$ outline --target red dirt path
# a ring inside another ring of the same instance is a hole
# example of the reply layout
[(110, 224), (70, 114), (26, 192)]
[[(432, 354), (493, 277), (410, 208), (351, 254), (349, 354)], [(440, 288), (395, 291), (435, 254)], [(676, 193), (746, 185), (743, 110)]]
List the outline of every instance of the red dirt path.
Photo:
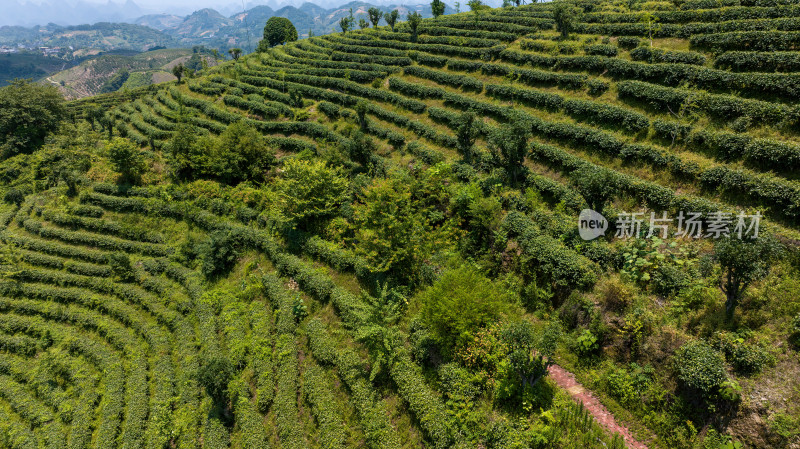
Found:
[(568, 392), (573, 398), (584, 406), (599, 424), (611, 434), (618, 433), (623, 439), (627, 448), (634, 449), (649, 449), (646, 445), (636, 440), (628, 428), (616, 422), (614, 416), (586, 389), (575, 379), (574, 375), (557, 365), (551, 365), (548, 370), (551, 379), (553, 379), (557, 385)]

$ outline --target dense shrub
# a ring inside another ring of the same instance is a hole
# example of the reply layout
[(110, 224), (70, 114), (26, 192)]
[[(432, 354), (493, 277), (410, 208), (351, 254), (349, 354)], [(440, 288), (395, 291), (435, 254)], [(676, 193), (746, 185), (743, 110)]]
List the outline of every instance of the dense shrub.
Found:
[(493, 282), (474, 269), (465, 267), (446, 272), (430, 287), (419, 295), (418, 300), (421, 306), (421, 319), (433, 333), (439, 346), (451, 354), (460, 351), (471, 341), (478, 330), (514, 313), (515, 299), (511, 293)]
[(619, 47), (625, 49), (632, 49), (638, 47), (640, 43), (640, 39), (638, 37), (630, 36), (620, 36), (617, 40)]
[(722, 355), (706, 342), (701, 340), (692, 340), (684, 345), (676, 352), (674, 360), (674, 368), (681, 383), (687, 388), (700, 394), (703, 398), (708, 399), (715, 395), (727, 379)]

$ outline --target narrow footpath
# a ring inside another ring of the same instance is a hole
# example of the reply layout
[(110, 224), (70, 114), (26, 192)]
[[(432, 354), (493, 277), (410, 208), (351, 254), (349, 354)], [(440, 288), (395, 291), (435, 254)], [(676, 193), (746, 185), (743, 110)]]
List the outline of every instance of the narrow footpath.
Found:
[(595, 421), (608, 431), (612, 435), (615, 433), (620, 434), (624, 441), (627, 448), (632, 449), (648, 449), (647, 445), (640, 442), (636, 439), (628, 428), (618, 423), (610, 412), (604, 407), (600, 401), (596, 398), (576, 380), (573, 374), (557, 365), (551, 365), (548, 370), (549, 377), (560, 387), (569, 393), (572, 398), (581, 403), (589, 412), (593, 416)]

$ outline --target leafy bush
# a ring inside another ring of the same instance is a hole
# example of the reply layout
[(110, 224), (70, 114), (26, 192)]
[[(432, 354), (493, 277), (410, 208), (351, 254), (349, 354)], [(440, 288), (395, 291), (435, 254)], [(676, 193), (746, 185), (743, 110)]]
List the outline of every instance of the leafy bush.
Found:
[(432, 331), (440, 347), (451, 354), (461, 350), (472, 341), (479, 330), (505, 317), (516, 313), (515, 303), (516, 298), (501, 286), (487, 278), (473, 268), (464, 267), (453, 270), (448, 270), (430, 287), (418, 296), (421, 305), (420, 316), (425, 325)]
[(741, 335), (725, 332), (718, 332), (715, 334), (714, 347), (725, 355), (727, 361), (735, 368), (737, 372), (748, 375), (759, 373), (767, 366), (775, 362), (774, 356), (768, 352), (766, 348), (758, 344), (748, 343), (746, 340), (746, 335)]
[(603, 81), (598, 79), (592, 79), (587, 82), (587, 86), (589, 94), (593, 96), (597, 96), (601, 95), (606, 92), (609, 88), (609, 83)]
[(128, 140), (121, 138), (114, 138), (108, 145), (109, 156), (112, 166), (116, 172), (121, 174), (120, 180), (124, 183), (128, 182), (135, 183), (139, 181), (147, 166), (142, 152)]
[(705, 399), (709, 399), (716, 395), (727, 379), (724, 364), (724, 359), (722, 355), (706, 342), (702, 340), (692, 340), (684, 345), (675, 353), (674, 362), (674, 368), (680, 382), (689, 389), (697, 392)]
[(240, 255), (241, 250), (244, 246), (244, 237), (241, 233), (234, 230), (218, 230), (211, 234), (209, 240), (203, 243), (199, 252), (202, 258), (202, 271), (205, 276), (209, 278), (213, 278), (225, 275), (230, 271), (238, 260)]
[(7, 190), (4, 196), (4, 201), (9, 204), (14, 204), (20, 206), (24, 201), (25, 196), (20, 190), (15, 188), (10, 188), (12, 189)]
[(283, 166), (283, 172), (275, 184), (276, 190), (279, 194), (282, 211), (292, 222), (306, 229), (316, 221), (333, 216), (347, 199), (349, 183), (339, 169), (327, 167), (324, 162), (310, 162), (298, 159), (285, 159)]
[(640, 39), (638, 37), (630, 36), (621, 36), (617, 39), (617, 43), (620, 48), (627, 49), (632, 49), (638, 47), (640, 43)]
[(109, 254), (108, 262), (114, 273), (121, 281), (128, 282), (136, 279), (136, 273), (132, 266), (129, 256), (124, 253), (117, 252)]

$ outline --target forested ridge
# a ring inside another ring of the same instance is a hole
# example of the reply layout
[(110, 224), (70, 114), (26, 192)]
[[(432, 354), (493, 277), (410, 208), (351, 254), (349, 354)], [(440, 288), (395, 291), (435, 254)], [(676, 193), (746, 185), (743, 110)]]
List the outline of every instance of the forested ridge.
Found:
[[(55, 89), (18, 81), (0, 90), (0, 241), (0, 447), (251, 448), (623, 448), (622, 437), (602, 427), (547, 375), (554, 362), (569, 371), (649, 448), (795, 447), (800, 441), (800, 357), (800, 263), (796, 252), (800, 231), (800, 63), (800, 6), (785, 0), (600, 2), (566, 0), (491, 9), (471, 0), (468, 12), (443, 16), (433, 1), (434, 18), (384, 16), (377, 8), (358, 28), (353, 17), (341, 19), (339, 33), (300, 40), (289, 20), (270, 19), (257, 53), (231, 49), (232, 60), (215, 67), (173, 68), (177, 81), (63, 103)], [(710, 219), (760, 217), (759, 238), (680, 238), (659, 233), (649, 212), (675, 217), (692, 211)], [(612, 227), (601, 237), (586, 241), (579, 231), (579, 213), (590, 208), (611, 220), (635, 211), (645, 217), (640, 235), (626, 238)]]

